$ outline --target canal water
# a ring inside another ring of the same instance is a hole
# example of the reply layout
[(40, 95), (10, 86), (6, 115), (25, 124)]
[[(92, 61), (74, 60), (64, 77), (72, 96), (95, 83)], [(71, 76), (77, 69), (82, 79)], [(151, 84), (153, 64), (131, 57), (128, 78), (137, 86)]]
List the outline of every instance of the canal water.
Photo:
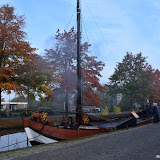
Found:
[(10, 134), (2, 136), (0, 136), (0, 152), (5, 151), (17, 149), (21, 148), (30, 147), (31, 147), (31, 144), (28, 142), (27, 144), (27, 137), (25, 132), (19, 132), (21, 133)]

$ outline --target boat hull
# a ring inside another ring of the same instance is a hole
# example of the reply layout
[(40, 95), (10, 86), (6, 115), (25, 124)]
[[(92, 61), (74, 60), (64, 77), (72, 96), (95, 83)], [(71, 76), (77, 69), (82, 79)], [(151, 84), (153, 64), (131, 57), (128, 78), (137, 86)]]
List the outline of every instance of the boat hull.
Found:
[(39, 143), (39, 144), (43, 143), (45, 144), (52, 143), (64, 140), (76, 139), (77, 138), (94, 135), (97, 134), (105, 132), (106, 131), (98, 128), (91, 127), (87, 127), (87, 129), (83, 128), (84, 129), (80, 129), (62, 128), (53, 126), (48, 124), (44, 124), (37, 122), (34, 121), (28, 118), (23, 118), (23, 120), (25, 131), (27, 135), (28, 139), (31, 143), (31, 144), (35, 144), (35, 142)]
[(96, 118), (92, 119), (89, 126), (83, 125), (82, 125), (78, 128), (77, 129), (68, 127), (64, 128), (64, 126), (60, 126), (56, 127), (53, 124), (49, 123), (45, 123), (45, 124), (40, 121), (36, 121), (27, 117), (24, 117), (23, 120), (24, 127), (29, 141), (30, 141), (32, 145), (41, 144), (45, 144), (57, 142), (64, 140), (69, 140), (92, 135), (99, 134), (104, 132), (117, 130), (135, 126), (140, 125), (151, 123), (153, 122), (153, 118), (142, 120), (143, 119), (138, 119), (134, 116), (136, 115), (130, 116), (127, 114), (122, 114), (124, 115), (119, 115), (119, 118), (117, 115), (118, 120), (117, 121), (115, 117), (108, 117), (113, 120), (109, 122), (108, 121), (107, 117), (99, 117), (100, 121), (96, 121), (98, 120)]
[(26, 126), (25, 131), (29, 140), (32, 145), (47, 144), (57, 142), (59, 141), (55, 140), (54, 139), (54, 138), (49, 137), (38, 132), (28, 127), (27, 128)]

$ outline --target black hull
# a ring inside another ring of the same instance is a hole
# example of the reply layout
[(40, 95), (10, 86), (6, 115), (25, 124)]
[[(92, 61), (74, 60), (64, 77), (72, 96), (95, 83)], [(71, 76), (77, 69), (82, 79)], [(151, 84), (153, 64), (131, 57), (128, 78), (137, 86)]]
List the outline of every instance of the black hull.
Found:
[(36, 141), (35, 141), (30, 141), (31, 145), (33, 146), (42, 144), (44, 144)]

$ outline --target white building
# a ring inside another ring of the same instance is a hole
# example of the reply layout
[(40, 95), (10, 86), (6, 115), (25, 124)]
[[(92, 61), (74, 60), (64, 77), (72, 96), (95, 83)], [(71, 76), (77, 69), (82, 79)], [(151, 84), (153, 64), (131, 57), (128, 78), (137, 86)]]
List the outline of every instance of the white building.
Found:
[(16, 111), (18, 109), (27, 109), (27, 104), (29, 103), (25, 102), (1, 102), (1, 110), (4, 111), (8, 112), (9, 111)]

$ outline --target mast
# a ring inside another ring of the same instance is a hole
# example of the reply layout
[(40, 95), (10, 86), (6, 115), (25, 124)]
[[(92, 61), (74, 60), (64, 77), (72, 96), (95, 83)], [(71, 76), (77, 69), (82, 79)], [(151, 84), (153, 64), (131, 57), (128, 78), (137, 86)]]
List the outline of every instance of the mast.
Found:
[(80, 54), (81, 48), (80, 50), (81, 40), (81, 31), (80, 27), (81, 13), (80, 4), (80, 0), (77, 0), (77, 98), (76, 113), (76, 121), (78, 124), (82, 124), (82, 107), (81, 98), (82, 100), (81, 95), (81, 64), (80, 66), (81, 62), (81, 58)]

